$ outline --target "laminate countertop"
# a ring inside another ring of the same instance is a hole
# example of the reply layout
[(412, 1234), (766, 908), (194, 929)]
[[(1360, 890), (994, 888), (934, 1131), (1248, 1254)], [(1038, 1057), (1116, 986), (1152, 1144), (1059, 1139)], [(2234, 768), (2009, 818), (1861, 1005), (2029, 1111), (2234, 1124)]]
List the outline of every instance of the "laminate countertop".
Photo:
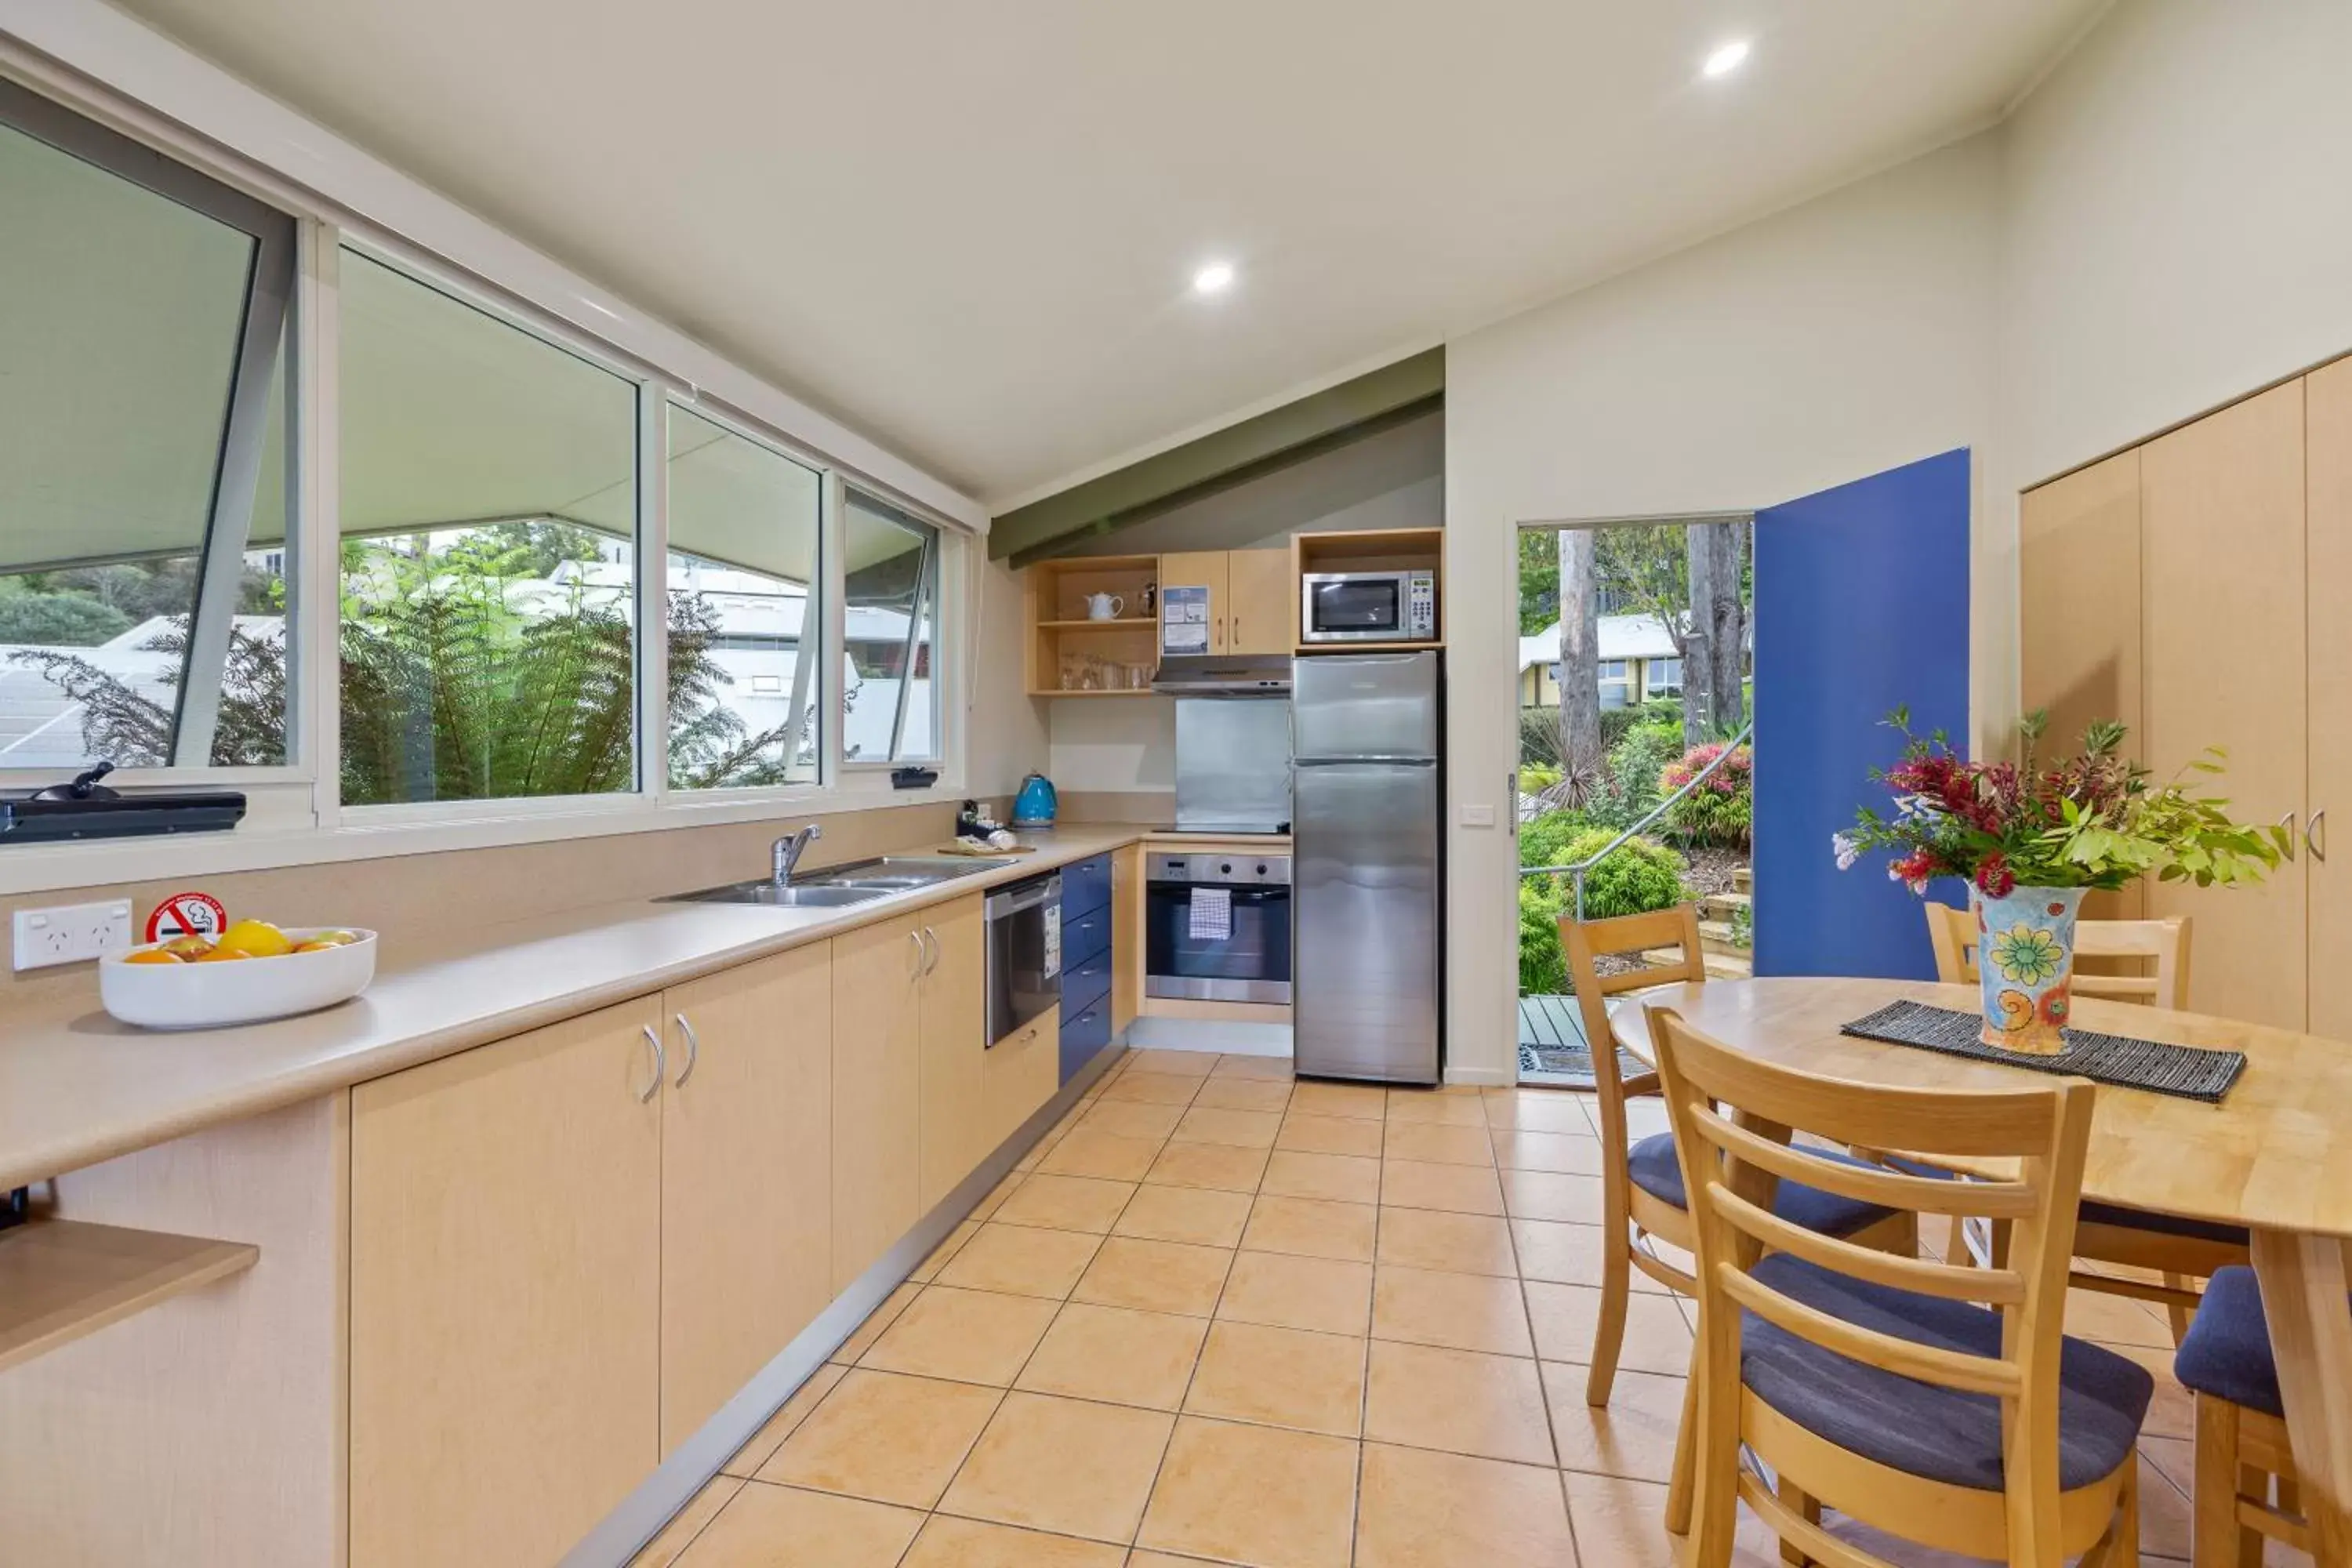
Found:
[(360, 997), (319, 1012), (260, 1025), (178, 1032), (146, 1031), (116, 1021), (91, 1002), (78, 1011), (0, 1023), (0, 1192), (224, 1123), (244, 1119), (778, 952), (1165, 834), (1167, 829), (1139, 825), (1074, 824), (1027, 837), (1036, 852), (929, 889), (899, 893), (846, 909), (812, 910), (635, 900), (586, 908), (453, 937), (389, 943), (371, 988)]

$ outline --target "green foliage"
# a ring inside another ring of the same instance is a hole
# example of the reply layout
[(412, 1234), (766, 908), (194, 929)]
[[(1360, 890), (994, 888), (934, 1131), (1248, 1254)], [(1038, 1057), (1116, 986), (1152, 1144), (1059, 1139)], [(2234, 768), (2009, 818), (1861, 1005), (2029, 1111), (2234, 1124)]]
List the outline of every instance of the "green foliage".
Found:
[(1570, 988), (1558, 928), (1564, 900), (1558, 878), (1521, 878), (1518, 889), (1518, 949), (1519, 991), (1521, 995), (1562, 994)]
[(0, 643), (77, 647), (93, 647), (111, 640), (136, 624), (131, 617), (93, 597), (81, 594), (34, 591), (0, 597)]
[(1721, 756), (1724, 760), (1696, 788), (1673, 801), (1664, 819), (1689, 841), (1744, 847), (1750, 840), (1752, 819), (1752, 752), (1745, 745), (1727, 751), (1722, 742), (1711, 742), (1694, 748), (1662, 771), (1659, 787), (1671, 794), (1697, 777)]
[(1562, 775), (1558, 766), (1538, 765), (1523, 765), (1518, 771), (1520, 793), (1533, 795), (1559, 784)]
[[(1688, 893), (1682, 878), (1686, 867), (1684, 858), (1670, 847), (1639, 836), (1619, 847), (1587, 874), (1584, 910), (1586, 919), (1606, 919), (1671, 907), (1685, 900)], [(1563, 863), (1578, 863), (1601, 852), (1616, 834), (1607, 827), (1595, 827), (1565, 847)]]
[(1682, 700), (1675, 698), (1661, 698), (1616, 709), (1604, 710), (1600, 717), (1603, 746), (1613, 751), (1633, 729), (1643, 726), (1671, 728), (1679, 736), (1684, 712)]
[(1559, 810), (1549, 812), (1522, 825), (1519, 838), (1519, 864), (1524, 868), (1559, 866), (1570, 863), (1564, 852), (1570, 845), (1587, 836), (1594, 826), (1587, 816), (1578, 811)]
[(1523, 768), (1532, 766), (1551, 769), (1556, 774), (1561, 764), (1559, 709), (1556, 706), (1523, 708), (1519, 710), (1519, 760)]
[(1549, 530), (1522, 530), (1518, 535), (1518, 559), (1517, 565), (1519, 636), (1529, 636), (1540, 632), (1559, 620), (1559, 546), (1556, 534)]
[[(1585, 892), (1585, 918), (1603, 919), (1674, 906), (1688, 898), (1682, 857), (1664, 846), (1638, 836), (1620, 847), (1588, 873)], [(1573, 913), (1572, 879), (1564, 874), (1521, 877), (1517, 891), (1520, 994), (1559, 994), (1570, 989), (1557, 926), (1561, 915)], [(1577, 826), (1574, 813), (1562, 812), (1542, 818), (1522, 829), (1522, 865), (1575, 865), (1599, 853), (1616, 835), (1610, 827)], [(1529, 835), (1539, 827), (1559, 841), (1539, 840), (1535, 855), (1528, 852)]]

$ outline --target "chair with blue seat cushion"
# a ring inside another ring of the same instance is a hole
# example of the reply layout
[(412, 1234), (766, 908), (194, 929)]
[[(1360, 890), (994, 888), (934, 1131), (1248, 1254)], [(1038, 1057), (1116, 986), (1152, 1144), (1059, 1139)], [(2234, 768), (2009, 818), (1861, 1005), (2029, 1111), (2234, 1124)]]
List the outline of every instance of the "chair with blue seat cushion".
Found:
[(2310, 1535), (2297, 1511), (2294, 1464), (2284, 1415), (2279, 1381), (2257, 1279), (2250, 1267), (2229, 1267), (2215, 1272), (2175, 1358), (2175, 1375), (2195, 1398), (2194, 1562), (2201, 1568), (2259, 1568), (2266, 1536), (2310, 1552)]
[[(2076, 1288), (2149, 1300), (2166, 1306), (2177, 1344), (2184, 1334), (2200, 1295), (2190, 1281), (2208, 1279), (2220, 1268), (2249, 1263), (2249, 1237), (2243, 1229), (2098, 1203), (2085, 1203), (2078, 1218), (2075, 1248), (2077, 1258), (2158, 1273), (2163, 1282), (2078, 1269), (2072, 1282)], [(2188, 916), (2153, 920), (2084, 920), (2076, 924), (2077, 957), (2143, 961), (2153, 973), (2125, 974), (2076, 972), (2073, 989), (2077, 996), (2139, 1003), (2178, 1012), (2188, 1006), (2191, 925)], [(1976, 984), (1979, 931), (1976, 911), (1931, 903), (1926, 906), (1940, 982)]]
[[(1654, 1242), (1690, 1252), (1690, 1231), (1675, 1145), (1670, 1132), (1631, 1142), (1627, 1103), (1659, 1092), (1655, 1074), (1623, 1076), (1616, 1059), (1608, 997), (1664, 985), (1705, 984), (1704, 952), (1695, 907), (1683, 907), (1625, 917), (1579, 922), (1570, 915), (1559, 919), (1559, 933), (1592, 1060), (1601, 1149), (1603, 1247), (1602, 1296), (1587, 1375), (1587, 1402), (1597, 1408), (1609, 1403), (1629, 1310), (1632, 1269), (1637, 1268), (1671, 1289), (1688, 1296), (1696, 1289), (1689, 1274), (1657, 1254)], [(1907, 1255), (1916, 1248), (1916, 1223), (1910, 1215), (1843, 1202), (1791, 1183), (1783, 1194), (1792, 1222), (1860, 1238)], [(1599, 957), (1640, 954), (1644, 966), (1628, 973), (1601, 974)]]
[[(1895, 1089), (1813, 1076), (1747, 1057), (1688, 1027), (1672, 1008), (1653, 1005), (1649, 1017), (1668, 1111), (1683, 1153), (1697, 1265), (1700, 1341), (1666, 1513), (1669, 1531), (1688, 1537), (1678, 1561), (1725, 1568), (1743, 1501), (1778, 1533), (1787, 1560), (1877, 1564), (1884, 1561), (1822, 1526), (1823, 1510), (1938, 1551), (2039, 1568), (2126, 1568), (2137, 1563), (2137, 1443), (2155, 1383), (2137, 1363), (2062, 1332), (2074, 1226), (2095, 1089), (2081, 1080), (1983, 1092)], [(1777, 1190), (1797, 1179), (1843, 1200), (1918, 1213), (1999, 1220), (2012, 1226), (2009, 1260), (1986, 1269), (1885, 1253), (1793, 1223), (1781, 1213)], [(1903, 1149), (1964, 1161), (2014, 1160), (2014, 1179), (1963, 1182), (1822, 1158), (1791, 1141), (1798, 1132), (1855, 1147)]]

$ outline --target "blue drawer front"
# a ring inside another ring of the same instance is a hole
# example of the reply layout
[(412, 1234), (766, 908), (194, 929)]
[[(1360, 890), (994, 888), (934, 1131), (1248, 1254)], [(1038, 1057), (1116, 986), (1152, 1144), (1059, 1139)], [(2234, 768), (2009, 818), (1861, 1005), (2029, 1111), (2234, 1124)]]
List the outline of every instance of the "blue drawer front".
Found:
[(1111, 941), (1113, 915), (1108, 906), (1075, 914), (1066, 905), (1062, 915), (1061, 947), (1066, 972), (1108, 952)]
[(1110, 1042), (1110, 1001), (1107, 991), (1075, 1015), (1064, 1010), (1059, 1040), (1059, 1081), (1066, 1083)]
[(1061, 988), (1061, 1010), (1065, 1020), (1108, 994), (1111, 980), (1111, 957), (1107, 947), (1082, 962), (1066, 965), (1063, 972)]
[(1110, 857), (1107, 854), (1066, 866), (1062, 870), (1062, 908), (1066, 926), (1072, 917), (1108, 907), (1110, 900), (1112, 874)]

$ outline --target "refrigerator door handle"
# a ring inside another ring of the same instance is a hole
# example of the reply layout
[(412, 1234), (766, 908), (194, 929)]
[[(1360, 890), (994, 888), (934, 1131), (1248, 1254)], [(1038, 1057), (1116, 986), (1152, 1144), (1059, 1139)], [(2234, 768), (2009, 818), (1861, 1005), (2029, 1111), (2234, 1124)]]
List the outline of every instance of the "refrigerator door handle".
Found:
[(1378, 766), (1436, 767), (1439, 760), (1429, 756), (1377, 754), (1356, 756), (1298, 758), (1294, 760), (1294, 767)]

